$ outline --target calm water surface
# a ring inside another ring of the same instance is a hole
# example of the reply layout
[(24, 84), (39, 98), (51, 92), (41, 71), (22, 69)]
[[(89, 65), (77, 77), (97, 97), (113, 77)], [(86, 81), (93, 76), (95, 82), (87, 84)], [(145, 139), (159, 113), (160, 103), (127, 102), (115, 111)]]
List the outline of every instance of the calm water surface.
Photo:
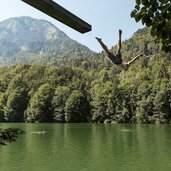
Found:
[[(15, 127), (23, 129), (26, 134), (19, 136), (16, 143), (9, 144), (6, 146), (0, 147), (0, 171), (171, 171), (171, 125), (144, 125), (118, 124), (114, 125), (102, 124), (0, 124), (0, 128)], [(45, 133), (39, 134), (35, 131), (45, 131)]]

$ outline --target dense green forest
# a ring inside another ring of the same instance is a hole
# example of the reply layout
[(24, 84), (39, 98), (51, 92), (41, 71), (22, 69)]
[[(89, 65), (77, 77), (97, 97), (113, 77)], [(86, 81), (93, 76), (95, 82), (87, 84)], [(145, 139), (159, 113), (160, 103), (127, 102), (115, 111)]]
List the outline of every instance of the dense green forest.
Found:
[[(171, 57), (170, 53), (165, 53), (160, 50), (160, 45), (155, 45), (153, 40), (147, 28), (138, 30), (131, 39), (124, 41), (123, 46), (123, 55), (125, 60), (128, 60), (139, 53), (143, 53), (146, 55), (141, 58), (130, 67), (128, 71), (121, 71), (109, 62), (105, 56), (104, 52), (95, 55), (88, 58), (73, 58), (61, 61), (60, 65), (55, 66), (35, 65), (29, 65), (23, 64), (0, 68), (0, 122), (56, 122), (61, 123), (65, 122), (69, 123), (74, 122), (129, 123), (168, 123), (171, 116)], [(117, 47), (114, 47), (110, 50), (115, 51)]]

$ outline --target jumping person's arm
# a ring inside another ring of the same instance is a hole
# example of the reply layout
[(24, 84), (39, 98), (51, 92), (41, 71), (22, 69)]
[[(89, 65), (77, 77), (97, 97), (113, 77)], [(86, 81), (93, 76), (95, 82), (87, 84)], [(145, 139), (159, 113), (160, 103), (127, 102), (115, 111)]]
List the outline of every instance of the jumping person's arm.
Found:
[(138, 58), (143, 56), (142, 52), (141, 54), (138, 55), (134, 57), (134, 58), (127, 62), (128, 65), (132, 64), (135, 60), (139, 59)]

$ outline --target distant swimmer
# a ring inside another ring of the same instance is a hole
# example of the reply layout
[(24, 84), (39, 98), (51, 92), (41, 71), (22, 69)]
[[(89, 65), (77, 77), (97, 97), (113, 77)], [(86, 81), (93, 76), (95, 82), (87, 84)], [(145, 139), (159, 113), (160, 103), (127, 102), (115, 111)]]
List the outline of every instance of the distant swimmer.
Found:
[(45, 131), (33, 131), (30, 133), (35, 134), (45, 134), (47, 132)]
[(123, 132), (129, 132), (133, 130), (125, 129), (120, 130)]
[(101, 38), (96, 37), (97, 41), (99, 42), (101, 46), (104, 50), (106, 53), (109, 60), (116, 65), (122, 69), (126, 71), (127, 71), (130, 65), (136, 60), (140, 57), (144, 56), (143, 55), (142, 53), (134, 57), (134, 58), (127, 62), (124, 62), (122, 59), (122, 54), (121, 52), (122, 44), (121, 40), (122, 30), (119, 30), (119, 37), (118, 46), (118, 50), (116, 55), (109, 51), (108, 47), (102, 42)]

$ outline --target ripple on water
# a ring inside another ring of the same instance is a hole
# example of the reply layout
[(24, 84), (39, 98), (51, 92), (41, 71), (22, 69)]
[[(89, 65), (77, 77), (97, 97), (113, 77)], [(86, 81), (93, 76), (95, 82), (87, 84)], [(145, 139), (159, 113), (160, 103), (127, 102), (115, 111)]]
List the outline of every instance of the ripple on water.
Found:
[[(171, 149), (171, 142), (170, 125), (162, 126), (134, 125), (123, 125), (81, 124), (35, 124), (37, 125), (28, 124), (26, 125), (18, 125), (27, 132), (23, 135), (19, 136), (16, 143), (10, 144), (4, 147), (0, 147), (0, 171), (42, 171), (92, 171), (97, 170), (101, 171), (105, 170), (109, 171), (114, 169), (120, 171), (149, 171), (153, 170), (158, 171), (171, 171)], [(30, 131), (41, 131), (43, 130), (47, 132), (44, 134), (31, 134)], [(6, 127), (12, 127), (9, 123)]]

